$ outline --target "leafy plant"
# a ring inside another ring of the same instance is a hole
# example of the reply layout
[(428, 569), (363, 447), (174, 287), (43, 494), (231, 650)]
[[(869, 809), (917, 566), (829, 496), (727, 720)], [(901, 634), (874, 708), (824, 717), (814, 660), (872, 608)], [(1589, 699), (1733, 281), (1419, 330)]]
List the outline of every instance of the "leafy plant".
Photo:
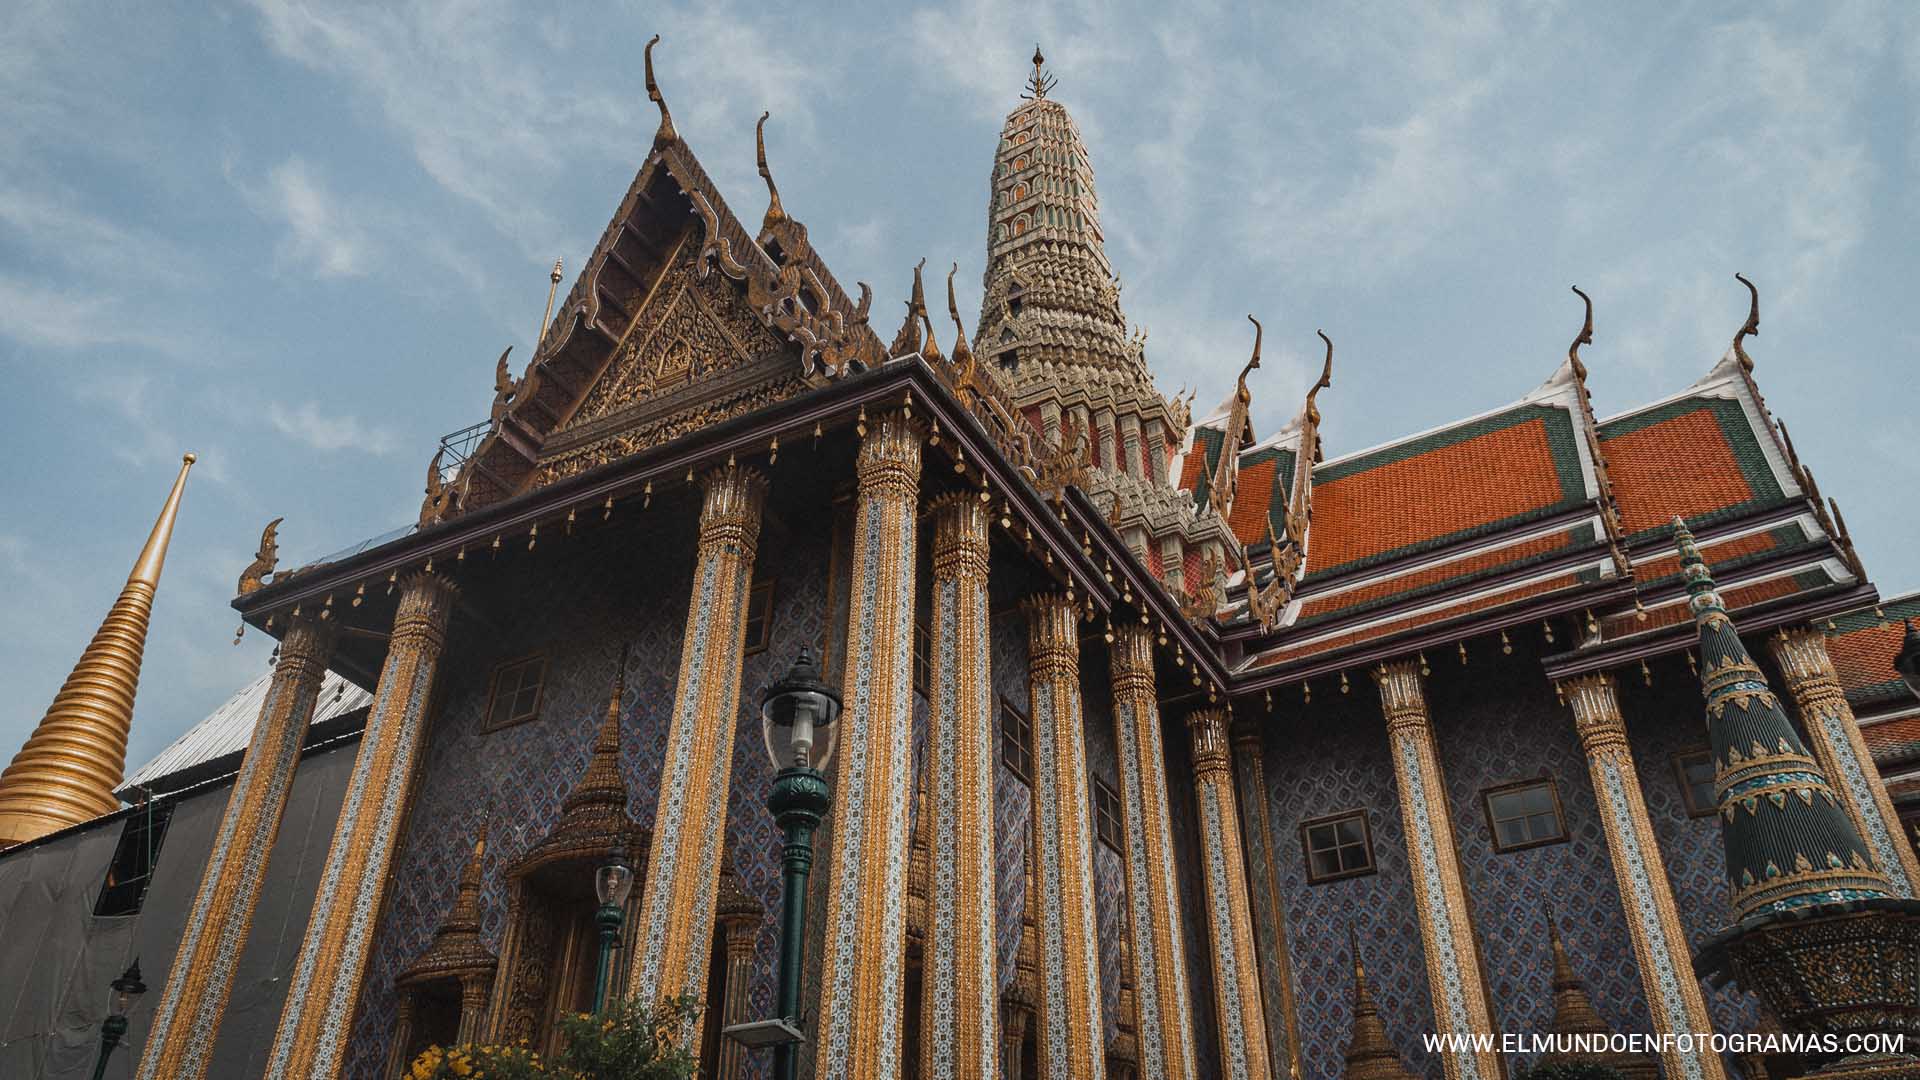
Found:
[(697, 1061), (684, 1046), (686, 1033), (693, 1031), (702, 1006), (695, 998), (675, 998), (651, 1009), (632, 999), (611, 1003), (601, 1015), (571, 1014), (558, 1021), (563, 1049), (546, 1058), (522, 1046), (474, 1045), (449, 1047), (431, 1046), (409, 1065), (407, 1080), (689, 1080), (696, 1075)]

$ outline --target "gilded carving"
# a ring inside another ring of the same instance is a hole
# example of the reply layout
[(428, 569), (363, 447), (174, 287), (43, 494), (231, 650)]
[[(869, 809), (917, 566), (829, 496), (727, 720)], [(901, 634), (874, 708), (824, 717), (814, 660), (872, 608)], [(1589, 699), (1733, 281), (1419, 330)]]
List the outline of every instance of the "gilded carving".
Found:
[(245, 568), (239, 578), (236, 588), (237, 595), (245, 596), (263, 587), (265, 578), (273, 572), (277, 562), (277, 529), (284, 518), (275, 518), (264, 528), (254, 560)]

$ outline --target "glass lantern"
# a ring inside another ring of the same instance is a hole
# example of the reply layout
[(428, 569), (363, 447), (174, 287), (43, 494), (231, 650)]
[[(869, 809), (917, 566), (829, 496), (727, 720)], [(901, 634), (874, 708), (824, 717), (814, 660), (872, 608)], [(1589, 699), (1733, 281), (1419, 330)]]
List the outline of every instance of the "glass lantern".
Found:
[(804, 647), (783, 679), (766, 688), (761, 695), (760, 712), (766, 749), (776, 771), (792, 768), (825, 769), (831, 758), (836, 730), (835, 723), (841, 709), (841, 699), (821, 678), (810, 653)]

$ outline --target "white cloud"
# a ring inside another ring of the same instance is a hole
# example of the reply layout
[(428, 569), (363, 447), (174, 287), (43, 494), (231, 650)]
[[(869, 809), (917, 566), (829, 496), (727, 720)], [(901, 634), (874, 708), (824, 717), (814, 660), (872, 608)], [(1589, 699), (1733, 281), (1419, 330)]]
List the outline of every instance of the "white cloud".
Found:
[(271, 402), (266, 409), (267, 420), (281, 433), (316, 451), (325, 452), (353, 449), (376, 455), (386, 455), (398, 448), (399, 440), (391, 431), (366, 425), (351, 415), (332, 415), (325, 413), (311, 400), (290, 408), (279, 402)]
[(265, 190), (253, 195), (261, 211), (279, 220), (289, 230), (280, 247), (280, 256), (287, 261), (301, 264), (321, 278), (363, 277), (370, 270), (372, 241), (346, 204), (333, 194), (302, 158), (295, 156), (273, 168), (268, 175)]

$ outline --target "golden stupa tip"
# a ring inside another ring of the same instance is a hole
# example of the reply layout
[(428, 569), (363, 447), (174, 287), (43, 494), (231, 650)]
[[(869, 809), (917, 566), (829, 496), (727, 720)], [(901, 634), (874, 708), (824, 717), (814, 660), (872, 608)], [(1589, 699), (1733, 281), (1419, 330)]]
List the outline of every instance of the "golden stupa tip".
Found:
[(189, 466), (197, 462), (197, 455), (192, 452), (188, 452), (183, 455), (183, 463)]

